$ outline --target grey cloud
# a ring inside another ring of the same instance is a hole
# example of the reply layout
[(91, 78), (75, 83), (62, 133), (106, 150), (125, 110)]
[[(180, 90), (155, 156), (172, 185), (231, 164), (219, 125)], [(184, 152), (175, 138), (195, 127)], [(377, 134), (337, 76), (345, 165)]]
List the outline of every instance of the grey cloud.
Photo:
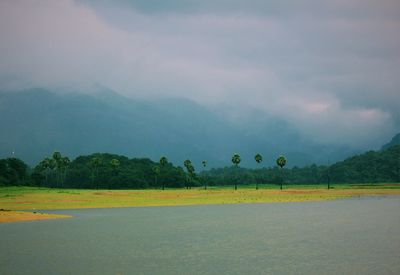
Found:
[(245, 13), (274, 16), (283, 16), (287, 15), (291, 16), (301, 14), (313, 14), (313, 16), (322, 17), (328, 15), (357, 17), (357, 18), (377, 16), (381, 16), (398, 18), (399, 4), (397, 0), (373, 1), (375, 0), (338, 0), (332, 1), (300, 0), (296, 1), (288, 0), (275, 1), (271, 0), (251, 0), (247, 1), (239, 0), (220, 0), (208, 1), (186, 0), (171, 0), (167, 1), (161, 0), (121, 0), (117, 1), (113, 0), (75, 0), (79, 3), (87, 3), (95, 5), (98, 8), (114, 6), (125, 8), (130, 8), (141, 12), (150, 14), (171, 13), (178, 14), (182, 13), (187, 14), (202, 13), (215, 14), (238, 13)]
[(1, 1), (0, 6), (0, 33), (2, 40), (0, 47), (0, 75), (18, 75), (30, 82), (42, 85), (67, 85), (75, 87), (85, 87), (96, 82), (133, 97), (175, 96), (188, 98), (207, 105), (227, 104), (240, 113), (243, 108), (256, 108), (272, 115), (283, 117), (305, 134), (322, 142), (351, 144), (355, 146), (377, 146), (400, 129), (398, 105), (400, 98), (399, 88), (400, 46), (400, 3), (394, 0), (374, 1), (355, 0), (343, 1), (197, 1), (75, 1), (62, 0), (37, 2)]

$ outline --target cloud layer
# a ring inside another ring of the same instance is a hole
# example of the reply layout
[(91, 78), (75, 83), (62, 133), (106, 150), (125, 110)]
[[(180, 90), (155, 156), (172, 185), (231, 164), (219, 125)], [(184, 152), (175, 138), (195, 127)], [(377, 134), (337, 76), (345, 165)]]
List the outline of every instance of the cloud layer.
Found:
[(10, 1), (0, 1), (0, 76), (29, 81), (30, 85), (84, 88), (97, 82), (131, 97), (185, 97), (207, 105), (230, 106), (237, 116), (246, 108), (255, 108), (275, 116), (283, 117), (304, 134), (324, 143), (339, 143), (366, 148), (380, 145), (400, 128), (399, 104), (400, 100), (400, 35), (400, 4), (397, 0), (369, 1), (362, 0), (316, 1), (228, 1), (224, 0), (204, 1), (74, 1), (70, 0), (50, 1)]

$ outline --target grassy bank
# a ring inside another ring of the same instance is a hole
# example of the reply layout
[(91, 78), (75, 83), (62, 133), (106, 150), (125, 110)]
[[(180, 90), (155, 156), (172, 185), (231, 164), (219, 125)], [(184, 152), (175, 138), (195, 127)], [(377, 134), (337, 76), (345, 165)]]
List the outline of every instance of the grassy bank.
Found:
[(257, 190), (251, 186), (242, 187), (236, 191), (229, 187), (204, 189), (198, 188), (194, 189), (146, 190), (87, 190), (14, 187), (0, 188), (0, 209), (13, 210), (35, 210), (93, 208), (128, 207), (153, 206), (193, 205), (208, 204), (266, 203), (283, 202), (296, 202), (330, 200), (364, 196), (400, 195), (400, 184), (376, 184), (372, 185), (365, 184), (361, 185), (336, 185), (328, 191), (324, 185), (286, 186), (282, 191), (273, 186), (266, 185)]

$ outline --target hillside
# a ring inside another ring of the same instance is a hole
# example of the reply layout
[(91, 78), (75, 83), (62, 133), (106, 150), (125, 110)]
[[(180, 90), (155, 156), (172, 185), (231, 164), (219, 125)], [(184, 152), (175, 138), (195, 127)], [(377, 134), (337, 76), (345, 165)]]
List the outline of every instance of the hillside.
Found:
[(351, 157), (343, 161), (338, 162), (330, 167), (330, 173), (333, 181), (336, 182), (400, 182), (400, 145), (394, 145), (383, 151), (370, 151), (363, 154)]
[(166, 155), (173, 163), (180, 164), (189, 157), (198, 166), (203, 159), (208, 160), (209, 168), (230, 165), (230, 156), (237, 151), (242, 157), (242, 166), (255, 168), (254, 155), (260, 152), (264, 157), (264, 165), (274, 165), (275, 158), (280, 154), (285, 154), (289, 160), (288, 166), (301, 166), (313, 163), (325, 163), (339, 160), (354, 153), (350, 148), (321, 145), (304, 138), (289, 124), (278, 118), (257, 116), (242, 124), (236, 124), (208, 109), (193, 102), (182, 99), (162, 99), (151, 101), (129, 99), (108, 90), (100, 90), (93, 94), (52, 92), (44, 89), (35, 89), (16, 92), (0, 92), (0, 126), (2, 130), (0, 134), (0, 157), (9, 157), (13, 151), (17, 157), (33, 165), (56, 150), (72, 158), (99, 152), (104, 152), (136, 157), (147, 157), (157, 161), (161, 155)]
[(400, 144), (400, 133), (399, 133), (393, 137), (390, 142), (382, 146), (381, 150), (385, 150), (393, 146), (398, 145)]

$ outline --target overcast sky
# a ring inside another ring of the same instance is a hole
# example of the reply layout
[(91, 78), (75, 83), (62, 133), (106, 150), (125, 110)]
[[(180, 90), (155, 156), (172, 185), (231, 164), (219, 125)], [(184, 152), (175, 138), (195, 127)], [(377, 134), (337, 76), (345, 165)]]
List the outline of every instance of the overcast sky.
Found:
[(94, 83), (101, 84), (125, 95), (136, 97), (185, 97), (202, 104), (231, 106), (240, 115), (239, 105), (264, 111), (269, 114), (284, 118), (306, 135), (324, 143), (342, 143), (364, 147), (378, 146), (400, 130), (400, 1), (396, 0), (299, 0), (293, 1), (241, 0), (189, 0), (95, 1), (51, 0), (35, 1), (1, 0), (0, 5), (0, 79), (5, 87), (13, 81), (36, 86), (84, 89)]

